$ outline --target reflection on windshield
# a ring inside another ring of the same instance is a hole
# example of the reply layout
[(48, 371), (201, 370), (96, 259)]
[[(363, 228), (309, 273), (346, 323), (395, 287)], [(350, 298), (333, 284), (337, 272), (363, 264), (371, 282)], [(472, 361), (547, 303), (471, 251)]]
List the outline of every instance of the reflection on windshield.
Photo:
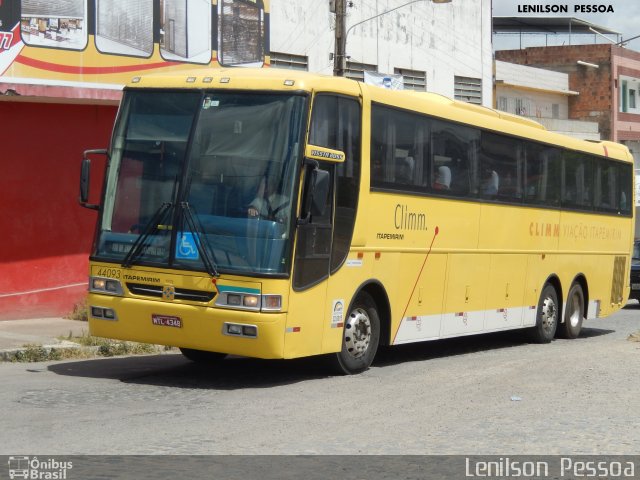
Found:
[[(122, 262), (155, 264), (206, 270), (202, 256), (209, 257), (220, 271), (247, 273), (286, 273), (290, 262), (290, 231), (292, 223), (293, 195), (302, 134), (305, 97), (273, 94), (174, 92), (146, 92), (130, 91), (126, 95), (113, 140), (97, 256)], [(151, 220), (164, 204), (171, 205), (167, 215)], [(185, 220), (185, 210), (192, 214), (194, 222)], [(135, 256), (129, 253), (135, 243)]]
[(204, 241), (211, 249), (216, 263), (221, 269), (230, 268), (249, 272), (282, 273), (286, 271), (290, 245), (290, 234), (295, 176), (302, 125), (303, 97), (266, 94), (240, 95), (242, 94), (205, 94), (190, 156), (188, 180), (189, 188), (188, 200), (202, 226)]

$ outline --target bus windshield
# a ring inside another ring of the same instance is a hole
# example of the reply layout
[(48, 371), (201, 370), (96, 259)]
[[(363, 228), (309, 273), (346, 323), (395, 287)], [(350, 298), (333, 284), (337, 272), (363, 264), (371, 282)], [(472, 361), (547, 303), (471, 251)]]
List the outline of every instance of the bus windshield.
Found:
[(145, 264), (202, 271), (210, 261), (218, 272), (249, 274), (286, 274), (290, 268), (291, 235), (296, 177), (300, 156), (307, 97), (289, 94), (187, 91), (179, 92), (127, 91), (114, 133), (96, 253), (97, 257), (129, 264)]

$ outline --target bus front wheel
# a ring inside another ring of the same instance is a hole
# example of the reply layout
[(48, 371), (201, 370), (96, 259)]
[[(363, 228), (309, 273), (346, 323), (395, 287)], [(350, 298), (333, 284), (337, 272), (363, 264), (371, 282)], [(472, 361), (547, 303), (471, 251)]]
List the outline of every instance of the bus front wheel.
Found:
[(341, 351), (331, 356), (334, 369), (343, 374), (356, 374), (367, 370), (373, 361), (378, 348), (380, 336), (380, 321), (375, 302), (367, 292), (360, 292), (353, 302), (344, 324), (342, 347)]
[(584, 295), (582, 287), (578, 283), (574, 283), (568, 293), (567, 301), (564, 318), (564, 322), (559, 327), (558, 336), (568, 339), (572, 339), (577, 338), (581, 330), (584, 317)]
[(550, 284), (546, 284), (543, 289), (538, 303), (536, 321), (536, 325), (529, 330), (531, 340), (536, 343), (548, 343), (552, 341), (555, 335), (558, 324), (559, 314), (559, 306), (557, 293), (554, 287)]
[(223, 360), (226, 356), (226, 354), (186, 348), (180, 348), (182, 355), (188, 359), (196, 363), (203, 364), (209, 364), (209, 365), (218, 363)]

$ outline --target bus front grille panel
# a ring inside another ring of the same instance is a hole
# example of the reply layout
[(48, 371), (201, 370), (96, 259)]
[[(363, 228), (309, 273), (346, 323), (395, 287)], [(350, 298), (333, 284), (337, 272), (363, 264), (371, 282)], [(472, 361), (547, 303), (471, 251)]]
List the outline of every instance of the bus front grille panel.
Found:
[(622, 302), (625, 277), (625, 256), (616, 256), (614, 260), (611, 296), (611, 304), (617, 304)]
[[(182, 300), (207, 303), (213, 300), (216, 294), (215, 292), (195, 290), (180, 288), (175, 288), (174, 299), (178, 300)], [(151, 285), (132, 283), (126, 283), (128, 290), (133, 294), (143, 296), (161, 298), (163, 297), (163, 286), (157, 285)]]

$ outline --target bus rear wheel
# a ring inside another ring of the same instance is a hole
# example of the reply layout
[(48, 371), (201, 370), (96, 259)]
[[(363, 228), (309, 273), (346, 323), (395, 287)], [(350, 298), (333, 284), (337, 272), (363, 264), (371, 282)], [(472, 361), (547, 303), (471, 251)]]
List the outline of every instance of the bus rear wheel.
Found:
[(540, 297), (537, 310), (536, 325), (529, 330), (531, 340), (536, 343), (548, 343), (552, 341), (555, 335), (557, 329), (559, 316), (559, 306), (557, 293), (554, 287), (550, 284), (545, 284)]
[(199, 350), (186, 348), (179, 348), (184, 357), (196, 363), (201, 364), (210, 364), (208, 365), (216, 364), (222, 361), (227, 355), (222, 353)]
[(584, 295), (583, 290), (580, 284), (574, 283), (568, 293), (567, 301), (564, 318), (564, 322), (558, 327), (558, 336), (569, 339), (577, 338), (581, 330), (584, 317)]
[(336, 371), (343, 374), (357, 374), (367, 370), (373, 361), (378, 348), (380, 336), (380, 321), (375, 302), (367, 292), (362, 292), (357, 295), (350, 308), (349, 313), (344, 323), (342, 347), (341, 351), (331, 356), (333, 366)]

